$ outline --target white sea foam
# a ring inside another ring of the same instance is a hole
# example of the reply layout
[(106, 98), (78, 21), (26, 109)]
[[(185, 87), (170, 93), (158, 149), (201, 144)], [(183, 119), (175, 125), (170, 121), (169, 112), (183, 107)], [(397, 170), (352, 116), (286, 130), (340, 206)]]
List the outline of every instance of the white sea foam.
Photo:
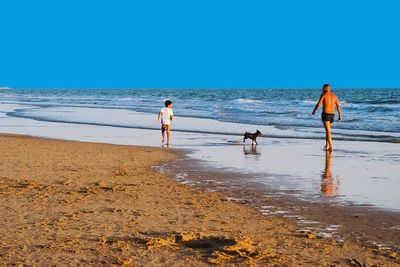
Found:
[(249, 99), (243, 99), (241, 98), (236, 100), (238, 101), (236, 102), (241, 103), (263, 103), (265, 102), (261, 100)]

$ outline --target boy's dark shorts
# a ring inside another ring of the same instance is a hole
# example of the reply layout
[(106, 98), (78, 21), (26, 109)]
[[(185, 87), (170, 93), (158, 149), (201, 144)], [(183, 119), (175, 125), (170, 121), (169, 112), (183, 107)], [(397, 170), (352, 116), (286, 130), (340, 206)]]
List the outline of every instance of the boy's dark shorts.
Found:
[(335, 122), (334, 121), (335, 114), (325, 113), (324, 112), (321, 114), (321, 118), (323, 122), (328, 121), (331, 123)]
[(171, 125), (163, 124), (161, 125), (161, 129), (163, 132), (168, 130), (168, 127)]

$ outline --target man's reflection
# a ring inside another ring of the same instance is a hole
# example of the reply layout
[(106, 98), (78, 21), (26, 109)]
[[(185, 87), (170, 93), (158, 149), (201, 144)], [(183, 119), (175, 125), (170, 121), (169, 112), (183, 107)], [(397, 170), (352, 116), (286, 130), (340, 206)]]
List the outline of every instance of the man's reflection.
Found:
[(323, 172), (322, 170), (321, 181), (321, 193), (326, 196), (330, 197), (335, 196), (339, 194), (339, 184), (338, 177), (336, 178), (336, 182), (332, 175), (331, 170), (331, 151), (326, 151), (325, 160), (325, 168)]

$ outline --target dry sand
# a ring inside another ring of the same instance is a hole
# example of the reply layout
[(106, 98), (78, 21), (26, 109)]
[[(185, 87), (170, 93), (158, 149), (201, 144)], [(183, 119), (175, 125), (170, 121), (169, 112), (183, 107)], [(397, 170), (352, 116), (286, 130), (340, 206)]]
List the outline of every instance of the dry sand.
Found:
[(339, 244), (329, 240), (321, 240), (312, 235), (303, 235), (296, 232), (296, 225), (283, 219), (263, 216), (255, 209), (238, 203), (227, 201), (222, 194), (197, 191), (187, 186), (178, 184), (165, 175), (152, 171), (151, 166), (175, 158), (176, 154), (168, 150), (127, 146), (48, 140), (18, 136), (0, 136), (0, 241), (0, 265), (58, 266), (69, 265), (85, 265), (104, 266), (117, 265), (140, 266), (205, 266), (215, 264), (224, 266), (235, 265), (278, 266), (399, 266), (400, 260), (397, 253), (370, 249), (350, 242)]

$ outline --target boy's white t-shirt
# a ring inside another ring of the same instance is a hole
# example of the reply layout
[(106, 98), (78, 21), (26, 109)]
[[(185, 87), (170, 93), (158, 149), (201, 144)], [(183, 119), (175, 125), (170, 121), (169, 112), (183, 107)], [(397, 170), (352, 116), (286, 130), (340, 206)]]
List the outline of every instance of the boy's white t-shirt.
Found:
[(161, 124), (170, 125), (171, 123), (171, 116), (173, 116), (173, 112), (171, 108), (165, 108), (167, 107), (163, 108), (162, 108), (160, 112), (162, 113), (161, 118)]

